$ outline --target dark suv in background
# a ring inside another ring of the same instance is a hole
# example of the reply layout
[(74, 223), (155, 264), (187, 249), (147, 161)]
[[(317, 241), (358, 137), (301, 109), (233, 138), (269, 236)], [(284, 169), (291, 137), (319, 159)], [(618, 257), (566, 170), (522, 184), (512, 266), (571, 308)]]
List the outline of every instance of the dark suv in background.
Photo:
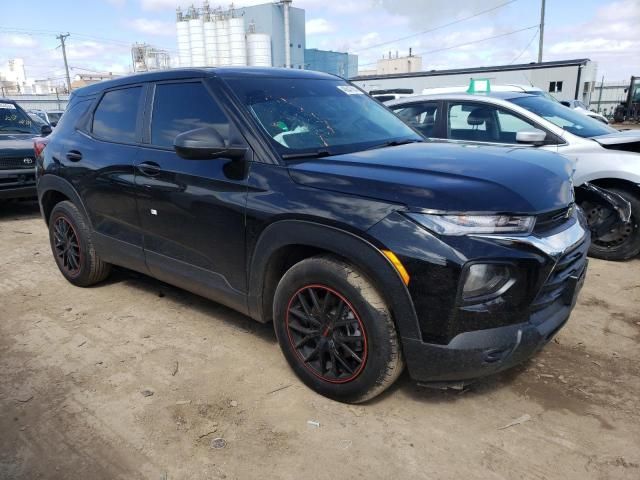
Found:
[(422, 382), (463, 382), (504, 369), (530, 357), (550, 339), (568, 319), (585, 274), (589, 235), (573, 203), (569, 164), (549, 152), (429, 143), (364, 92), (337, 77), (306, 71), (271, 69), (230, 68), (175, 70), (126, 77), (77, 90), (38, 162), (38, 191), (42, 214), (49, 227), (52, 252), (63, 275), (76, 286), (88, 286), (105, 279), (112, 264), (139, 271), (229, 306), (262, 322), (273, 322), (280, 346), (293, 370), (307, 385), (324, 395), (346, 402), (364, 401), (380, 393), (398, 377), (406, 363), (411, 377)]
[(32, 120), (30, 116), (14, 101), (0, 98), (0, 200), (23, 198), (36, 198), (35, 172), (34, 137), (51, 132), (51, 127), (46, 126), (45, 130), (41, 130), (41, 126)]

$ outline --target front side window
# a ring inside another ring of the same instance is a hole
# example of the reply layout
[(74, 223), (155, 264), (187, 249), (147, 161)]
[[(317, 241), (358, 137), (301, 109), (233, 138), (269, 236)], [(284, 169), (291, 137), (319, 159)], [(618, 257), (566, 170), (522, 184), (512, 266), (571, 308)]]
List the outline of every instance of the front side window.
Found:
[(435, 102), (422, 102), (424, 103), (412, 104), (407, 106), (391, 107), (399, 118), (400, 118), (407, 124), (412, 127), (426, 137), (433, 137), (436, 123), (438, 116), (438, 104)]
[(510, 99), (510, 101), (540, 116), (561, 128), (573, 134), (586, 138), (588, 138), (617, 132), (618, 131), (588, 116), (566, 107), (559, 103), (552, 102), (542, 97), (536, 96), (523, 96)]
[(93, 134), (97, 137), (105, 140), (123, 143), (134, 143), (136, 140), (136, 130), (138, 111), (142, 94), (142, 87), (132, 87), (123, 89), (108, 91), (101, 100), (94, 114), (92, 129)]
[(151, 128), (151, 143), (157, 146), (173, 148), (175, 137), (179, 134), (191, 130), (207, 127), (214, 127), (224, 139), (229, 139), (229, 123), (225, 115), (206, 89), (202, 83), (198, 82), (183, 83), (157, 84), (155, 90)]
[(529, 131), (538, 127), (524, 119), (505, 109), (493, 105), (469, 102), (449, 103), (449, 131), (448, 138), (456, 140), (497, 143), (517, 144), (516, 136), (519, 131)]
[(412, 130), (391, 112), (357, 88), (341, 80), (336, 79), (248, 78), (224, 78), (231, 89), (271, 140), (278, 152), (283, 155), (303, 154), (317, 152), (321, 150), (327, 154), (338, 154), (358, 151), (393, 141), (422, 141), (421, 137)]

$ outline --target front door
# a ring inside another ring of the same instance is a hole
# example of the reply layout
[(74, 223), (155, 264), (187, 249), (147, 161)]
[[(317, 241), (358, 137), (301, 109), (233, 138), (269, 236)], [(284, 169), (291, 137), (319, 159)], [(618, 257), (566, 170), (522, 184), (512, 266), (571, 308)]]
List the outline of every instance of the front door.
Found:
[(203, 160), (186, 160), (176, 154), (173, 147), (175, 137), (182, 132), (204, 127), (214, 127), (229, 144), (246, 144), (204, 84), (200, 80), (156, 83), (150, 102), (150, 125), (144, 147), (140, 149), (135, 171), (138, 194), (138, 209), (144, 236), (145, 257), (149, 269), (154, 276), (241, 310), (245, 310), (246, 275), (245, 260), (245, 209), (247, 190), (246, 163), (250, 157), (239, 161), (222, 158)]

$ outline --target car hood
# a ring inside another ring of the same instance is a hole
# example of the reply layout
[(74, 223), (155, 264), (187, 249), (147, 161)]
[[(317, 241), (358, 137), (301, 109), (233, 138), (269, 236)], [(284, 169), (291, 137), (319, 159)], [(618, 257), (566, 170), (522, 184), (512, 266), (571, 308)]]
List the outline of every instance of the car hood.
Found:
[(410, 208), (455, 212), (539, 213), (565, 207), (573, 200), (571, 179), (572, 171), (571, 165), (563, 156), (531, 148), (511, 148), (439, 143), (418, 143), (302, 161), (290, 165), (290, 175), (294, 181), (307, 186), (378, 199), (404, 205)]
[(32, 134), (6, 133), (0, 132), (0, 157), (9, 157), (27, 155), (33, 156), (34, 152), (33, 147), (33, 140), (36, 135)]
[(603, 146), (616, 145), (640, 142), (640, 130), (626, 130), (624, 131), (616, 132), (604, 135), (593, 137), (591, 138)]

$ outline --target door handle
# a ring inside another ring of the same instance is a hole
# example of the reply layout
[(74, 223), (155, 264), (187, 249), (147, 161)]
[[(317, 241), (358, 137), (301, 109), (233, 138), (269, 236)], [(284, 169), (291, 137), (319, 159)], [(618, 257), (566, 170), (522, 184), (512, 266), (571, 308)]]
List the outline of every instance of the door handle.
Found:
[(160, 165), (154, 162), (144, 162), (136, 166), (139, 172), (146, 176), (154, 176), (158, 175), (161, 171)]
[(69, 161), (76, 162), (80, 161), (82, 158), (82, 153), (76, 150), (69, 150), (71, 151), (67, 152), (66, 157)]

